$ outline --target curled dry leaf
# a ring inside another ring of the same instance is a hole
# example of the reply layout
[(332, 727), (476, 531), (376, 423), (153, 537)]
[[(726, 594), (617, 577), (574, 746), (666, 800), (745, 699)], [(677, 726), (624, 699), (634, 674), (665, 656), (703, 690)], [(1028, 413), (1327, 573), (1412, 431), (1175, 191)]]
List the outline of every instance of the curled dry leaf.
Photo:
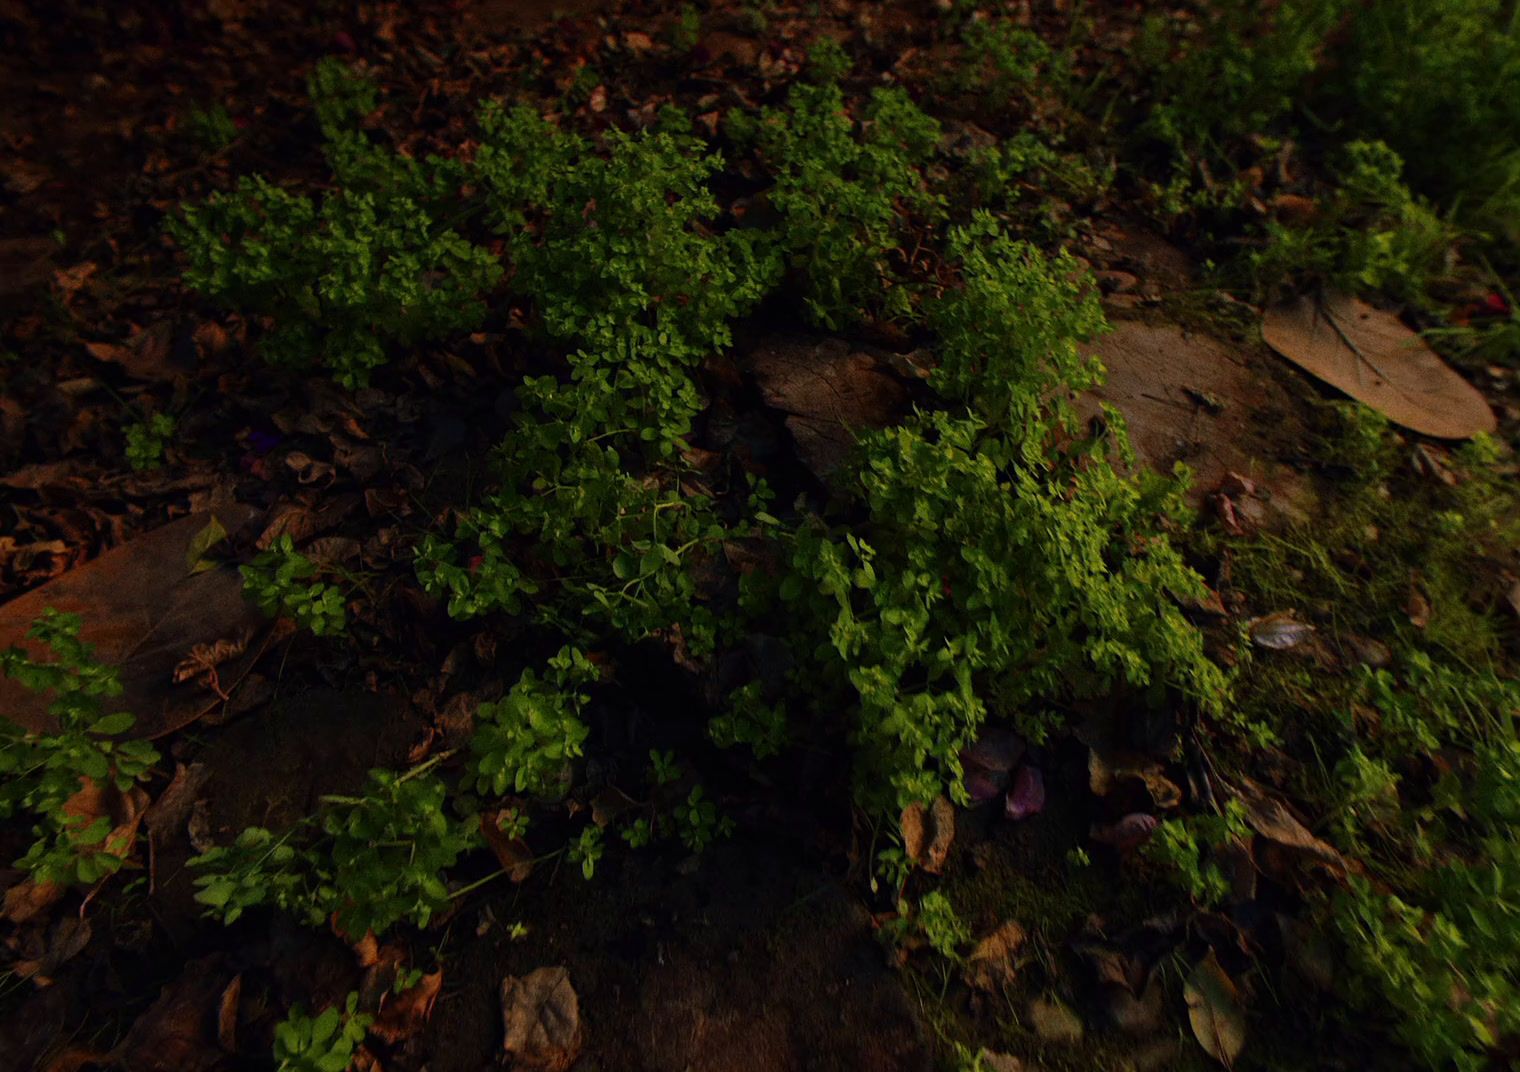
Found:
[(1204, 1051), (1227, 1068), (1232, 1068), (1244, 1048), (1246, 1033), (1245, 1016), (1240, 1004), (1238, 988), (1218, 962), (1214, 952), (1211, 948), (1209, 953), (1197, 963), (1184, 984), (1184, 996), (1189, 1012), (1189, 1019), (1195, 1035)]
[(514, 1062), (513, 1067), (541, 1072), (565, 1072), (575, 1061), (583, 1044), (584, 1034), (579, 1014), (578, 999), (564, 967), (539, 968), (523, 978), (508, 976), (503, 979), (501, 997), (505, 1030), (504, 1050)]
[(978, 942), (967, 961), (965, 976), (967, 983), (978, 989), (991, 992), (1016, 981), (1018, 966), (1018, 956), (1027, 939), (1025, 930), (1015, 921), (1005, 921)]
[(1314, 626), (1298, 620), (1293, 611), (1283, 611), (1250, 620), (1249, 626), (1252, 642), (1258, 646), (1274, 650), (1288, 650), (1296, 647), (1308, 640), (1314, 633)]
[(219, 1047), (226, 1053), (233, 1054), (237, 1053), (237, 1027), (242, 985), (242, 974), (238, 973), (227, 985), (223, 991), (219, 1002), (217, 1020), (217, 1039)]
[(1241, 779), (1240, 796), (1246, 807), (1246, 822), (1260, 835), (1277, 844), (1293, 850), (1329, 870), (1338, 876), (1343, 876), (1347, 870), (1346, 861), (1334, 847), (1316, 837), (1291, 813), (1283, 802), (1270, 796), (1258, 785), (1248, 779)]
[(385, 1000), (379, 1014), (370, 1026), (370, 1032), (388, 1043), (393, 1044), (417, 1035), (429, 1019), (441, 989), (443, 977), (442, 970), (424, 975), (417, 984), (391, 999)]
[(1328, 294), (1319, 299), (1305, 296), (1266, 311), (1262, 328), (1263, 338), (1274, 350), (1337, 389), (1383, 413), (1396, 424), (1436, 438), (1462, 439), (1494, 431), (1497, 421), (1485, 398), (1395, 316), (1344, 294)]
[(900, 819), (902, 837), (908, 859), (932, 875), (941, 873), (954, 838), (955, 830), (954, 808), (944, 796), (939, 796), (928, 809), (916, 802), (903, 810)]
[(1089, 836), (1095, 842), (1109, 846), (1123, 853), (1131, 852), (1147, 841), (1159, 825), (1159, 818), (1147, 813), (1130, 813), (1113, 823), (1094, 825), (1090, 830)]
[(522, 837), (508, 837), (501, 829), (498, 822), (500, 812), (481, 812), (479, 819), (480, 828), (484, 838), (509, 878), (513, 883), (522, 883), (530, 876), (534, 867), (534, 858), (531, 848)]

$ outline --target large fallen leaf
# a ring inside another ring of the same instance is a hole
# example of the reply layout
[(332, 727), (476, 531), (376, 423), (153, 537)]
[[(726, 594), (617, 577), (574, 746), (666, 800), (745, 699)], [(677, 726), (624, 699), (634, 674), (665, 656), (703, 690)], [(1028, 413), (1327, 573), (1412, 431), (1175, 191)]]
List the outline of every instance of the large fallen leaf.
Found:
[(1347, 861), (1334, 847), (1316, 837), (1291, 813), (1283, 802), (1271, 796), (1260, 786), (1248, 779), (1241, 778), (1240, 795), (1246, 808), (1245, 821), (1261, 836), (1303, 855), (1338, 876), (1344, 876), (1347, 870)]
[(1316, 377), (1386, 415), (1392, 422), (1426, 435), (1457, 440), (1496, 429), (1495, 416), (1483, 396), (1430, 349), (1419, 336), (1393, 315), (1343, 294), (1328, 294), (1321, 297), (1304, 296), (1268, 310), (1263, 320), (1262, 337), (1272, 348)]
[[(263, 617), (242, 596), (242, 582), (236, 570), (226, 566), (194, 573), (187, 559), (198, 535), (207, 528), (211, 513), (184, 517), (138, 537), (0, 607), (0, 648), (18, 645), (45, 659), (47, 650), (24, 636), (45, 607), (82, 616), (81, 639), (93, 646), (96, 659), (119, 670), (124, 693), (112, 702), (112, 709), (130, 711), (137, 719), (129, 735), (154, 739), (184, 727), (222, 702), (218, 693), (191, 679), (175, 683), (175, 671), (198, 645), (214, 645), (217, 640), (250, 636), (239, 657), (217, 667), (220, 690), (229, 693), (262, 653), (268, 634)], [(53, 732), (57, 727), (47, 712), (48, 696), (32, 692), (11, 679), (0, 677), (0, 714), (32, 732)], [(251, 518), (253, 511), (240, 505), (215, 511), (223, 527), (231, 533)]]
[(944, 796), (939, 796), (927, 810), (921, 802), (915, 802), (903, 810), (899, 821), (906, 854), (909, 860), (931, 874), (941, 874), (955, 835), (954, 808)]
[(539, 968), (523, 978), (508, 976), (502, 982), (501, 997), (505, 1029), (504, 1048), (512, 1060), (512, 1067), (543, 1072), (563, 1072), (574, 1063), (582, 1047), (584, 1034), (579, 1015), (578, 999), (564, 967)]
[(1245, 1017), (1240, 1005), (1238, 991), (1233, 981), (1218, 963), (1214, 952), (1211, 948), (1209, 953), (1197, 963), (1185, 982), (1184, 995), (1194, 1033), (1203, 1049), (1227, 1068), (1231, 1068), (1244, 1048), (1246, 1028)]

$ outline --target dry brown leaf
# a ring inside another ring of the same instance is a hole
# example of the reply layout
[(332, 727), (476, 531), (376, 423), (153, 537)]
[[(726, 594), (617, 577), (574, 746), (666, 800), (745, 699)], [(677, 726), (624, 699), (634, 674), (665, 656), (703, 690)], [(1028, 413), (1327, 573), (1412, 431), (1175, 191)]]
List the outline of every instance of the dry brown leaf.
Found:
[(1438, 438), (1462, 439), (1495, 430), (1496, 419), (1484, 397), (1395, 316), (1344, 294), (1328, 294), (1319, 299), (1308, 295), (1268, 310), (1263, 320), (1262, 337), (1272, 348), (1318, 378), (1380, 412), (1398, 425)]
[(1240, 1006), (1238, 988), (1218, 962), (1211, 948), (1209, 953), (1197, 963), (1184, 984), (1184, 996), (1188, 1007), (1190, 1022), (1196, 1038), (1207, 1053), (1230, 1069), (1244, 1048), (1246, 1029), (1245, 1015)]
[(378, 1016), (369, 1027), (371, 1033), (392, 1044), (414, 1036), (420, 1032), (430, 1017), (444, 978), (441, 970), (423, 976), (419, 982), (399, 995), (385, 1002)]
[(237, 1053), (236, 1033), (241, 995), (242, 977), (241, 972), (229, 982), (223, 991), (219, 1002), (217, 1020), (217, 1041), (221, 1049), (228, 1053)]
[(564, 967), (539, 968), (525, 977), (506, 976), (502, 981), (501, 1000), (505, 1030), (504, 1050), (514, 1061), (513, 1067), (541, 1072), (564, 1072), (573, 1064), (583, 1045), (584, 1034), (579, 1015), (578, 999)]
[(509, 878), (513, 883), (523, 883), (531, 874), (534, 867), (534, 858), (531, 848), (523, 838), (509, 838), (498, 826), (498, 812), (481, 812), (479, 819), (480, 828), (483, 836)]
[(1018, 966), (1018, 954), (1028, 938), (1024, 930), (1016, 921), (1006, 921), (980, 940), (968, 959), (965, 974), (968, 984), (978, 989), (991, 992), (1016, 981)]
[(1257, 833), (1271, 841), (1307, 856), (1313, 861), (1324, 866), (1337, 875), (1345, 875), (1347, 868), (1346, 861), (1335, 848), (1312, 834), (1288, 809), (1284, 803), (1270, 796), (1259, 786), (1247, 779), (1241, 779), (1240, 797), (1246, 806), (1246, 821)]
[(954, 838), (955, 828), (954, 808), (944, 796), (939, 796), (929, 809), (916, 801), (901, 812), (900, 827), (906, 853), (909, 860), (932, 875), (941, 873)]

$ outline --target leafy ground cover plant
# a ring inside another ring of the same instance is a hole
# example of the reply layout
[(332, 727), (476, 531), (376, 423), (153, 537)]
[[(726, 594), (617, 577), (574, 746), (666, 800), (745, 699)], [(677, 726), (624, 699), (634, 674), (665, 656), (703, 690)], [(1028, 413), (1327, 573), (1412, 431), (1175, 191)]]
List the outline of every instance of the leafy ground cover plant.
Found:
[(112, 822), (107, 814), (93, 815), (88, 798), (130, 792), (158, 762), (158, 753), (149, 742), (118, 739), (135, 724), (131, 713), (108, 711), (105, 702), (123, 691), (116, 671), (95, 661), (90, 647), (79, 640), (81, 619), (49, 609), (32, 624), (27, 636), (48, 648), (55, 658), (39, 662), (20, 646), (0, 651), (0, 672), (32, 691), (53, 693), (47, 710), (60, 726), (56, 733), (24, 732), (6, 719), (0, 722), (0, 819), (23, 812), (35, 819), (33, 844), (16, 864), (40, 882), (91, 885), (119, 870), (126, 863), (125, 847), (112, 838)]
[(1322, 913), (1352, 968), (1347, 993), (1365, 1009), (1396, 1009), (1391, 1029), (1428, 1067), (1485, 1068), (1490, 1050), (1516, 1031), (1516, 911), (1520, 757), (1515, 718), (1520, 709), (1494, 586), (1512, 559), (1517, 508), (1493, 445), (1480, 437), (1449, 459), (1451, 484), (1418, 473), (1383, 419), (1364, 408), (1335, 409), (1324, 454), (1334, 460), (1342, 506), (1330, 523), (1258, 539), (1228, 553), (1239, 587), (1270, 606), (1299, 608), (1345, 658), (1338, 668), (1309, 657), (1253, 655), (1243, 667), (1241, 701), (1247, 708), (1272, 713), (1290, 741), (1320, 757), (1298, 789), (1333, 817), (1326, 835), (1368, 867), (1323, 896)]
[(866, 310), (904, 317), (912, 312), (914, 299), (889, 257), (902, 238), (905, 210), (933, 220), (942, 212), (941, 196), (930, 190), (921, 173), (940, 137), (939, 123), (923, 113), (899, 87), (874, 89), (859, 116), (852, 118), (839, 85), (826, 81), (815, 85), (797, 84), (789, 91), (786, 110), (765, 108), (757, 118), (731, 111), (727, 132), (742, 144), (754, 143), (776, 179), (768, 198), (782, 218), (779, 240), (791, 267), (800, 274), (807, 311), (814, 322), (833, 330), (857, 322)]
[(126, 440), (126, 458), (132, 469), (139, 472), (158, 467), (162, 462), (165, 448), (175, 432), (177, 423), (171, 414), (155, 413), (145, 420), (129, 423), (124, 429)]
[(332, 916), (341, 931), (359, 938), (369, 931), (382, 933), (403, 920), (422, 926), (451, 902), (443, 873), (480, 841), (476, 819), (451, 817), (448, 787), (433, 770), (445, 756), (441, 755), (404, 773), (371, 770), (368, 791), (360, 797), (325, 796), (321, 813), (278, 835), (264, 828), (248, 828), (231, 845), (214, 848), (194, 858), (198, 902), (227, 924), (235, 921), (250, 908), (269, 904), (318, 927)]
[(345, 1072), (351, 1065), (357, 1048), (363, 1041), (373, 1017), (357, 1011), (358, 993), (350, 993), (343, 1008), (333, 1006), (312, 1017), (299, 1006), (292, 1008), (286, 1018), (275, 1029), (274, 1058), (278, 1063), (278, 1072)]
[(589, 729), (577, 716), (589, 697), (580, 690), (600, 675), (582, 651), (567, 646), (549, 660), (547, 673), (542, 681), (532, 670), (525, 670), (510, 692), (499, 701), (479, 706), (470, 746), (476, 758), (475, 777), (478, 791), (500, 797), (509, 793), (547, 795), (567, 780), (567, 764), (579, 755)]
[(193, 289), (237, 309), (272, 319), (272, 327), (259, 343), (266, 360), (299, 368), (323, 366), (344, 386), (362, 386), (387, 359), (387, 346), (412, 344), (476, 326), (485, 313), (481, 296), (493, 287), (503, 272), (493, 256), (438, 220), (429, 201), (457, 180), (457, 172), (440, 160), (417, 163), (383, 151), (346, 125), (373, 105), (373, 88), (329, 63), (319, 66), (312, 81), (319, 122), (329, 137), (330, 160), (344, 187), (317, 200), (285, 191), (257, 176), (242, 178), (234, 189), (185, 208), (169, 221), (169, 231), (186, 253), (185, 283)]
[(318, 636), (337, 635), (345, 629), (347, 619), (346, 600), (342, 589), (333, 583), (312, 579), (319, 573), (317, 564), (297, 550), (289, 533), (282, 533), (272, 545), (240, 568), (246, 596), (256, 602), (267, 615), (286, 614)]
[(791, 603), (823, 666), (852, 693), (857, 791), (871, 805), (891, 811), (947, 790), (964, 801), (959, 757), (994, 708), (1037, 741), (1056, 724), (1062, 699), (1123, 686), (1162, 693), (1170, 686), (1214, 712), (1221, 706), (1225, 682), (1171, 598), (1201, 593), (1202, 583), (1167, 540), (1164, 525), (1182, 515), (1176, 487), (1158, 478), (1121, 476), (1108, 459), (1107, 436), (1123, 449), (1123, 426), (1111, 417), (1108, 433), (1083, 438), (1066, 394), (1098, 380), (1101, 368), (1080, 353), (1080, 344), (1104, 325), (1094, 297), (1083, 294), (1069, 257), (1049, 258), (1001, 233), (989, 216), (979, 215), (970, 227), (953, 229), (949, 246), (964, 278), (930, 313), (939, 335), (940, 365), (930, 382), (955, 409), (917, 414), (902, 426), (866, 436), (851, 489), (866, 519), (855, 527), (805, 526), (797, 533), (779, 595)]

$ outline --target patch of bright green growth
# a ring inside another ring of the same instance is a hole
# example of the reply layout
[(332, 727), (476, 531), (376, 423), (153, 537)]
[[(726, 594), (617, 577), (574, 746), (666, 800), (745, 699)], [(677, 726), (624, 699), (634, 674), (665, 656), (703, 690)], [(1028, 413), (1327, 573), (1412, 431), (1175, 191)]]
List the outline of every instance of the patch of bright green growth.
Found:
[(589, 880), (594, 877), (595, 866), (604, 854), (604, 834), (602, 828), (593, 823), (584, 826), (576, 839), (568, 845), (568, 857), (571, 862), (579, 865), (584, 879)]
[(1028, 95), (1040, 84), (1059, 80), (1064, 72), (1061, 61), (1038, 35), (1007, 20), (988, 18), (968, 21), (962, 29), (962, 39), (966, 48), (963, 65), (955, 74), (956, 87), (962, 92), (978, 94), (982, 102), (996, 110), (1005, 109), (1021, 96)]
[(136, 722), (130, 712), (104, 712), (105, 699), (121, 695), (122, 689), (116, 669), (95, 662), (91, 647), (79, 640), (80, 618), (48, 608), (30, 627), (27, 637), (48, 647), (55, 659), (39, 662), (19, 646), (0, 651), (0, 673), (32, 691), (53, 694), (47, 714), (58, 723), (57, 733), (31, 733), (0, 717), (0, 819), (23, 812), (35, 819), (33, 844), (16, 863), (37, 881), (69, 885), (91, 885), (117, 872), (125, 863), (124, 846), (111, 842), (112, 820), (106, 815), (90, 818), (88, 804), (76, 810), (72, 799), (94, 787), (106, 794), (127, 792), (144, 780), (160, 756), (147, 741), (116, 739)]
[(192, 109), (186, 117), (186, 131), (189, 137), (203, 150), (209, 153), (216, 153), (228, 147), (237, 137), (237, 128), (227, 108), (222, 103)]
[(1164, 866), (1168, 875), (1183, 888), (1197, 905), (1210, 908), (1221, 904), (1230, 892), (1229, 882), (1217, 864), (1208, 858), (1208, 850), (1243, 838), (1249, 839), (1251, 832), (1245, 821), (1244, 807), (1239, 801), (1230, 800), (1223, 814), (1200, 814), (1162, 820), (1143, 848), (1144, 855)]
[(351, 124), (375, 106), (376, 92), (372, 84), (330, 59), (318, 65), (310, 83), (330, 162), (341, 187), (318, 201), (282, 190), (257, 176), (241, 178), (234, 190), (183, 208), (167, 227), (189, 259), (184, 278), (189, 287), (242, 311), (273, 318), (273, 328), (260, 340), (260, 351), (269, 361), (299, 368), (321, 365), (346, 387), (362, 386), (386, 359), (389, 345), (412, 345), (478, 326), (486, 310), (480, 296), (493, 287), (503, 272), (493, 256), (437, 221), (436, 215), (463, 175), (460, 165), (432, 157), (423, 164), (380, 149)]
[[(1347, 405), (1323, 451), (1346, 473), (1339, 501), (1308, 527), (1231, 550), (1235, 581), (1260, 607), (1296, 608), (1311, 617), (1352, 668), (1340, 673), (1324, 668), (1266, 673), (1285, 656), (1255, 654), (1240, 678), (1240, 704), (1287, 725), (1322, 762), (1306, 793), (1334, 817), (1326, 834), (1368, 867), (1331, 895), (1328, 915), (1352, 966), (1352, 996), (1369, 1008), (1394, 1008), (1398, 1038), (1432, 1068), (1487, 1068), (1486, 1050), (1520, 1028), (1520, 934), (1512, 923), (1520, 911), (1520, 743), (1516, 739), (1520, 696), (1506, 652), (1500, 579), (1520, 536), (1520, 507), (1491, 442), (1479, 438), (1452, 455), (1455, 486), (1419, 474), (1409, 465), (1381, 416)], [(1391, 652), (1387, 667), (1357, 666), (1352, 642), (1381, 641)], [(1429, 611), (1411, 621), (1411, 593), (1418, 593)]]
[(931, 382), (958, 409), (918, 414), (901, 426), (866, 436), (851, 493), (867, 510), (868, 522), (852, 528), (805, 527), (797, 534), (780, 594), (809, 636), (828, 639), (816, 651), (824, 674), (846, 682), (858, 712), (854, 735), (857, 791), (868, 805), (889, 811), (947, 790), (964, 802), (958, 753), (974, 739), (992, 704), (1028, 736), (1040, 740), (1059, 722), (1055, 707), (1074, 696), (1105, 694), (1117, 687), (1148, 689), (1158, 703), (1171, 688), (1216, 713), (1226, 692), (1222, 672), (1204, 657), (1200, 634), (1186, 622), (1172, 597), (1202, 594), (1203, 585), (1168, 540), (1164, 529), (1186, 515), (1176, 483), (1152, 475), (1122, 476), (1109, 461), (1109, 444), (1127, 449), (1122, 424), (1110, 413), (1106, 432), (1083, 435), (1068, 394), (1098, 382), (1102, 368), (1080, 353), (1080, 342), (1104, 327), (1095, 296), (1084, 292), (1068, 255), (1051, 259), (1001, 233), (990, 218), (979, 213), (972, 227), (952, 230), (951, 255), (961, 264), (965, 282), (932, 310), (941, 364)]
[(1408, 304), (1431, 307), (1430, 284), (1444, 273), (1447, 256), (1459, 234), (1426, 203), (1414, 196), (1402, 182), (1403, 160), (1381, 142), (1352, 142), (1345, 147), (1337, 173), (1338, 187), (1334, 196), (1321, 203), (1309, 224), (1294, 226), (1271, 220), (1266, 226), (1266, 246), (1247, 255), (1256, 295), (1268, 301), (1325, 282), (1344, 291), (1380, 291)]
[(333, 912), (343, 933), (359, 936), (371, 930), (379, 934), (405, 919), (421, 927), (450, 904), (443, 873), (480, 840), (474, 817), (458, 820), (449, 816), (447, 787), (432, 771), (437, 758), (404, 773), (371, 770), (369, 792), (359, 797), (327, 796), (319, 815), (303, 821), (278, 836), (264, 828), (247, 828), (232, 845), (214, 848), (189, 861), (198, 871), (196, 900), (229, 925), (254, 906), (272, 905), (314, 926), (321, 926)]
[(918, 109), (899, 87), (873, 89), (862, 114), (853, 119), (837, 84), (793, 85), (784, 111), (766, 107), (758, 119), (730, 112), (728, 130), (737, 140), (755, 142), (776, 180), (768, 197), (782, 217), (780, 241), (792, 268), (801, 275), (807, 311), (813, 321), (832, 330), (848, 326), (870, 311), (905, 317), (914, 311), (910, 289), (892, 266), (891, 256), (906, 232), (905, 211), (936, 220), (943, 212), (943, 198), (927, 189), (921, 169), (933, 153), (940, 134), (939, 123)]
[(1225, 0), (1204, 6), (1194, 24), (1179, 24), (1171, 13), (1147, 16), (1135, 52), (1141, 68), (1149, 73), (1156, 102), (1144, 124), (1144, 132), (1182, 152), (1203, 152), (1213, 159), (1222, 156), (1230, 144), (1251, 134), (1270, 134), (1282, 126), (1302, 96), (1306, 79), (1319, 65), (1324, 42), (1351, 0), (1286, 0), (1267, 9), (1251, 0)]
[(912, 920), (933, 949), (946, 959), (958, 962), (961, 958), (961, 949), (971, 942), (971, 928), (957, 913), (948, 897), (941, 890), (934, 890), (924, 895), (920, 900)]
[(162, 464), (164, 450), (176, 429), (176, 422), (172, 415), (164, 413), (154, 413), (145, 421), (133, 422), (125, 426), (126, 446), (126, 458), (132, 469), (139, 472), (155, 468)]
[(607, 355), (632, 334), (666, 353), (671, 364), (692, 363), (732, 342), (727, 322), (748, 311), (774, 282), (778, 265), (756, 250), (753, 232), (710, 233), (719, 208), (706, 183), (722, 164), (720, 156), (705, 153), (699, 139), (666, 131), (606, 134), (606, 156), (595, 154), (583, 139), (560, 131), (523, 106), (507, 111), (492, 103), (482, 113), (483, 140), (475, 158), (478, 172), (488, 190), (491, 219), (510, 240), (517, 267), (514, 286), (534, 299), (549, 335)]
[(475, 772), (478, 791), (501, 796), (509, 792), (548, 796), (564, 778), (569, 761), (580, 755), (588, 729), (578, 716), (588, 698), (580, 689), (597, 678), (599, 672), (580, 650), (566, 647), (550, 660), (544, 679), (526, 669), (506, 697), (496, 702), (479, 705), (470, 746), (476, 758)]
[(735, 828), (731, 818), (720, 813), (716, 804), (706, 798), (704, 788), (698, 784), (693, 786), (687, 798), (674, 808), (674, 817), (679, 837), (689, 851), (700, 854), (716, 840), (730, 836)]
[(1493, 227), (1513, 240), (1520, 238), (1520, 147), (1514, 135), (1520, 128), (1520, 9), (1505, 0), (1382, 0), (1359, 7), (1348, 23), (1346, 44), (1336, 51), (1337, 64), (1315, 99), (1328, 120), (1344, 117), (1361, 136), (1381, 138), (1405, 159), (1412, 184), (1446, 206), (1459, 206), (1463, 216), (1481, 227)]
[(748, 746), (758, 760), (777, 754), (785, 747), (789, 737), (786, 715), (786, 706), (783, 701), (767, 702), (764, 682), (752, 681), (731, 692), (727, 698), (724, 711), (710, 719), (708, 726), (709, 736), (717, 746), (727, 748), (743, 745)]
[(373, 1017), (357, 1012), (358, 993), (349, 993), (344, 1008), (330, 1007), (314, 1017), (307, 1015), (300, 1006), (293, 1007), (287, 1017), (275, 1027), (273, 1056), (278, 1063), (278, 1072), (347, 1072), (353, 1060), (355, 1050), (364, 1039)]
[(283, 532), (272, 545), (240, 569), (246, 596), (255, 601), (267, 615), (286, 614), (318, 636), (337, 635), (346, 628), (346, 605), (343, 590), (334, 584), (312, 579), (318, 572), (317, 564), (295, 549), (291, 535)]
[[(530, 600), (539, 619), (583, 637), (591, 626), (607, 627), (632, 640), (678, 627), (692, 651), (711, 651), (717, 623), (710, 609), (699, 601), (695, 567), (739, 531), (723, 524), (709, 495), (682, 486), (676, 471), (646, 464), (645, 453), (671, 455), (696, 408), (694, 388), (682, 373), (659, 374), (658, 357), (629, 343), (618, 349), (630, 358), (616, 374), (609, 364), (579, 355), (572, 359), (572, 381), (567, 386), (549, 377), (527, 379), (519, 396), (524, 404), (518, 423), (495, 454), (503, 485), (461, 520), (455, 542), (428, 537), (419, 548), (419, 576), (429, 591), (448, 595), (451, 616), (468, 617), (499, 610), (516, 613)], [(681, 417), (679, 426), (660, 428), (674, 410)], [(650, 387), (639, 392), (636, 378), (648, 374)]]

